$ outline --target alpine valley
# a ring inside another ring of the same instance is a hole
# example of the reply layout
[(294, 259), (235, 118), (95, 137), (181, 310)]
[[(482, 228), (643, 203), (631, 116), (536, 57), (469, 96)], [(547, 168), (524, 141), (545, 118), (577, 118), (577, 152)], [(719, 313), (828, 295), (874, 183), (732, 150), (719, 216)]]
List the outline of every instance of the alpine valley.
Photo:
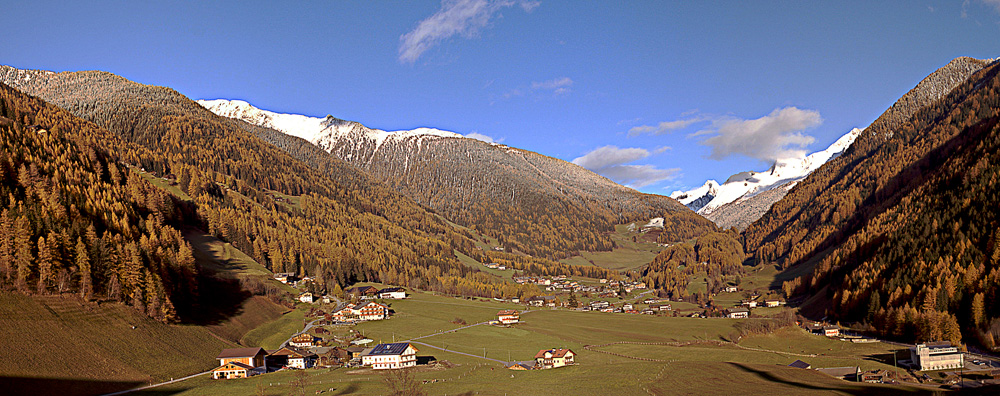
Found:
[[(853, 128), (822, 150), (775, 160), (767, 170), (739, 172), (669, 196), (639, 191), (566, 160), (484, 138), (430, 127), (387, 132), (340, 118), (272, 112), (240, 99), (189, 99), (185, 89), (148, 85), (106, 71), (50, 71), (0, 65), (0, 336), (0, 394), (170, 394), (499, 395), (504, 394), (629, 395), (998, 394), (1000, 369), (1000, 61), (960, 57), (895, 89), (908, 91), (866, 127)], [(443, 1), (441, 10), (401, 37), (400, 62), (419, 70), (422, 51), (462, 38), (472, 40), (517, 13), (545, 12), (537, 2)], [(585, 83), (566, 78), (522, 84), (491, 99), (560, 100)], [(653, 169), (651, 165), (622, 165), (671, 151), (607, 146), (608, 164), (630, 170)], [(699, 115), (661, 124), (659, 134), (708, 119)], [(687, 136), (704, 142), (724, 134), (711, 125)], [(661, 181), (678, 173), (660, 168)]]

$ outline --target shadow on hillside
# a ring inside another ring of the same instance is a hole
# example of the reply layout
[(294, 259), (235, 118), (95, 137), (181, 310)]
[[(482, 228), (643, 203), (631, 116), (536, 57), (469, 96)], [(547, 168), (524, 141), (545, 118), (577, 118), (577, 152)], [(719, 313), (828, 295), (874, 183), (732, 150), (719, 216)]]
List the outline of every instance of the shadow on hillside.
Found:
[(853, 395), (861, 395), (865, 396), (869, 395), (902, 394), (920, 394), (925, 392), (912, 391), (908, 389), (899, 388), (895, 389), (888, 389), (884, 387), (866, 386), (856, 385), (845, 382), (843, 386), (829, 386), (796, 381), (781, 378), (769, 372), (757, 369), (741, 363), (730, 363), (732, 366), (750, 374), (754, 374), (766, 381), (788, 385), (808, 391), (818, 391), (841, 392)]
[(227, 319), (242, 313), (244, 302), (253, 296), (241, 287), (237, 279), (218, 277), (211, 273), (204, 273), (199, 278), (198, 286), (199, 294), (197, 300), (185, 307), (178, 306), (177, 309), (183, 323), (201, 325), (213, 325), (222, 323)]
[[(106, 381), (82, 379), (50, 378), (20, 377), (0, 376), (0, 393), (7, 395), (43, 395), (80, 396), (99, 395), (125, 390), (148, 384), (143, 382), (123, 381)], [(162, 389), (156, 388), (127, 393), (129, 395), (146, 396), (172, 395), (188, 390), (188, 388), (179, 388), (175, 386), (170, 389)]]

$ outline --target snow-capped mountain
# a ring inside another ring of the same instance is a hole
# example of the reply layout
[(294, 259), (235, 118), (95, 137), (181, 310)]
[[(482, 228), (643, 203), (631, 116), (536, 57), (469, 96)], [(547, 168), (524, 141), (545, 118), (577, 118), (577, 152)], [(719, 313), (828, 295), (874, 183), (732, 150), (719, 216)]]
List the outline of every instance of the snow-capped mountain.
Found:
[(360, 138), (373, 142), (376, 150), (388, 140), (399, 141), (414, 138), (463, 138), (464, 136), (457, 133), (430, 128), (418, 128), (413, 130), (389, 131), (368, 128), (358, 122), (348, 121), (329, 116), (322, 118), (302, 115), (277, 113), (257, 108), (244, 101), (218, 99), (216, 100), (197, 100), (198, 103), (214, 113), (221, 116), (238, 119), (263, 127), (274, 129), (284, 133), (304, 139), (328, 151), (337, 144), (339, 140), (347, 138), (354, 139)]
[(690, 208), (696, 212), (713, 200), (718, 194), (718, 190), (720, 186), (718, 182), (714, 180), (709, 180), (703, 185), (695, 189), (687, 191), (674, 191), (670, 196)]
[(748, 171), (735, 174), (729, 177), (726, 182), (720, 185), (713, 180), (709, 180), (703, 186), (687, 191), (674, 191), (671, 196), (701, 214), (707, 216), (720, 207), (729, 203), (748, 198), (769, 190), (783, 186), (789, 188), (828, 161), (838, 156), (845, 151), (863, 130), (854, 128), (824, 150), (803, 157), (778, 160), (769, 170), (761, 172)]
[[(540, 223), (557, 233), (559, 229), (580, 228), (601, 232), (602, 224), (621, 224), (661, 217), (660, 228), (664, 229), (659, 238), (664, 242), (683, 240), (716, 229), (710, 220), (692, 212), (676, 201), (661, 195), (645, 194), (618, 184), (582, 167), (563, 160), (520, 149), (431, 128), (387, 132), (330, 116), (323, 118), (277, 113), (259, 109), (243, 101), (229, 100), (198, 101), (198, 103), (217, 115), (235, 119), (280, 134), (303, 139), (420, 203), (429, 207), (458, 224), (472, 226), (492, 237), (505, 239), (505, 244), (529, 254), (551, 254), (541, 248), (528, 244), (528, 238), (511, 237), (523, 229), (536, 229)], [(564, 245), (563, 250), (576, 250), (578, 245)]]

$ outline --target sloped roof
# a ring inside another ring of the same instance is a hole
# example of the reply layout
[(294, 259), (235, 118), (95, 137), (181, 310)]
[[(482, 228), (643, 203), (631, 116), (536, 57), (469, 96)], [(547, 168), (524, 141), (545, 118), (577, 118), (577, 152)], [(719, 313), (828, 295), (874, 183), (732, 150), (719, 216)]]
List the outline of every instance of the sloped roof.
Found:
[(248, 365), (238, 362), (230, 362), (225, 365), (223, 365), (211, 371), (214, 371), (231, 370), (230, 366), (234, 366), (242, 368), (248, 370), (253, 370), (254, 368)]
[(267, 354), (262, 348), (258, 347), (256, 348), (243, 348), (225, 349), (221, 351), (217, 358), (217, 359), (232, 358), (238, 358), (251, 357), (255, 356), (259, 353)]
[(316, 354), (297, 348), (291, 347), (284, 347), (271, 354), (275, 356), (301, 357), (315, 357)]
[[(377, 355), (401, 355), (407, 348), (411, 346), (410, 343), (402, 342), (404, 343), (398, 343), (380, 344), (373, 347), (371, 351), (366, 354), (372, 356)], [(416, 350), (415, 346), (413, 350)]]
[(553, 358), (560, 358), (565, 357), (567, 353), (572, 353), (571, 349), (546, 349), (538, 352), (535, 356), (535, 358), (544, 358), (546, 353), (551, 353)]
[(518, 311), (514, 310), (502, 310), (497, 313), (498, 316), (503, 315), (518, 315)]
[(812, 366), (811, 365), (807, 363), (800, 360), (797, 360), (787, 366), (791, 367), (804, 369), (808, 369)]

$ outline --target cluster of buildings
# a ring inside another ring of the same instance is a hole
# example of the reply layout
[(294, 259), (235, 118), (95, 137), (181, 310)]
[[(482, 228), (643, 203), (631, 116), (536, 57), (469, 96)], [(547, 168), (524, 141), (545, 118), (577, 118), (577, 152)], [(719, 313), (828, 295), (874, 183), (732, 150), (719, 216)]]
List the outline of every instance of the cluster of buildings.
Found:
[(331, 316), (333, 320), (340, 322), (346, 322), (353, 323), (363, 321), (382, 320), (389, 317), (389, 309), (387, 305), (371, 301), (352, 305), (348, 305), (335, 311)]
[(404, 288), (398, 287), (388, 287), (380, 289), (372, 286), (356, 286), (345, 291), (348, 296), (352, 298), (356, 298), (364, 300), (377, 299), (404, 299), (407, 297)]
[(483, 265), (488, 268), (502, 271), (507, 270), (507, 266), (501, 265), (497, 263), (484, 263)]

